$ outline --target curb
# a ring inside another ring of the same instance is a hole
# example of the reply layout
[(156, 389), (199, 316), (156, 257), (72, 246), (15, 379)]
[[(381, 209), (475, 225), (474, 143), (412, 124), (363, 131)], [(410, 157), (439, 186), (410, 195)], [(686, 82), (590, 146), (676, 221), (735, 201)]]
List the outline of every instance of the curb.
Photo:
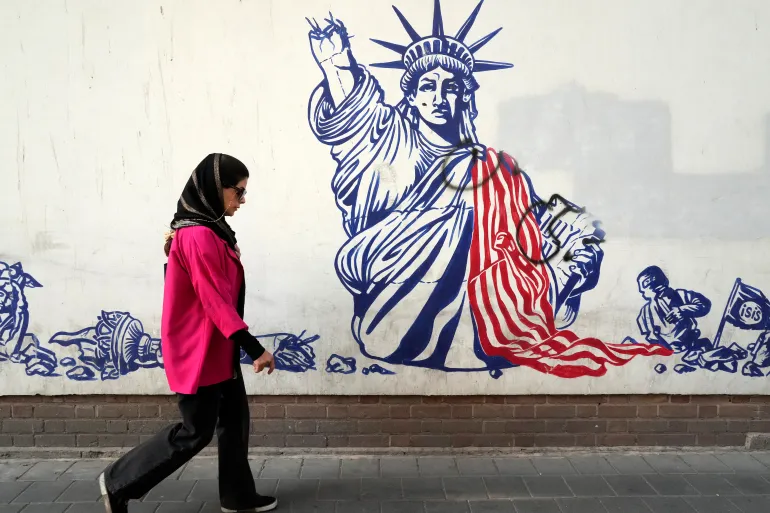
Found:
[(770, 433), (748, 433), (746, 439), (745, 449), (749, 450), (764, 451), (770, 450)]
[[(317, 458), (330, 457), (360, 458), (373, 457), (418, 456), (517, 457), (600, 454), (704, 453), (762, 451), (770, 450), (770, 434), (762, 433), (747, 437), (746, 446), (690, 447), (661, 447), (653, 446), (557, 448), (467, 448), (463, 449), (449, 448), (351, 448), (308, 449), (296, 448), (250, 448), (249, 455), (253, 457)], [(44, 460), (67, 459), (117, 459), (132, 448), (74, 448), (62, 447), (38, 448), (0, 448), (0, 459), (23, 459)], [(208, 447), (199, 453), (199, 457), (217, 457), (217, 447)]]

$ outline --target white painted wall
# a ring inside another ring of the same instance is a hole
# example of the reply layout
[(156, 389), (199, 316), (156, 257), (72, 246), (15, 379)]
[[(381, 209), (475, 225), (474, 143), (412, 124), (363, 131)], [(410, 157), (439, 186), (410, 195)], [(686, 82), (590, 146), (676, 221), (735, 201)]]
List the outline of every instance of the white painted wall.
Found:
[[(206, 153), (220, 151), (237, 156), (252, 169), (247, 205), (231, 223), (239, 236), (247, 279), (247, 321), (257, 333), (285, 332), (315, 334), (316, 371), (247, 377), (250, 392), (331, 394), (770, 393), (770, 377), (745, 377), (740, 373), (697, 371), (682, 375), (672, 372), (683, 356), (641, 357), (598, 378), (559, 379), (524, 367), (504, 371), (498, 380), (483, 372), (462, 374), (387, 364), (395, 376), (363, 375), (360, 369), (373, 363), (362, 356), (351, 334), (352, 299), (333, 271), (335, 254), (346, 238), (329, 184), (335, 167), (327, 148), (316, 140), (308, 125), (308, 98), (322, 77), (309, 49), (305, 16), (322, 18), (330, 9), (353, 33), (352, 49), (362, 65), (394, 58), (368, 38), (407, 41), (389, 2), (260, 0), (99, 2), (95, 0), (32, 1), (8, 0), (0, 2), (0, 262), (21, 265), (43, 288), (24, 288), (30, 317), (26, 331), (63, 358), (67, 354), (47, 341), (58, 331), (74, 332), (94, 325), (101, 311), (129, 311), (153, 337), (159, 336), (164, 234), (188, 174)], [(543, 198), (555, 191), (584, 206), (602, 220), (607, 236), (599, 285), (585, 294), (574, 332), (616, 343), (629, 336), (642, 340), (635, 321), (643, 304), (635, 279), (645, 266), (660, 265), (676, 288), (696, 290), (713, 301), (711, 312), (698, 323), (704, 336), (713, 338), (736, 278), (770, 292), (768, 202), (770, 175), (770, 4), (762, 0), (631, 0), (529, 1), (487, 0), (469, 39), (474, 40), (502, 25), (504, 30), (481, 51), (484, 58), (515, 63), (514, 69), (479, 74), (477, 131), (483, 144), (508, 151), (520, 161)], [(113, 380), (74, 381), (65, 377), (27, 376), (28, 363), (0, 362), (0, 394), (167, 393), (163, 370), (140, 370)], [(397, 2), (418, 31), (431, 27), (432, 1)], [(446, 30), (453, 33), (476, 4), (465, 0), (442, 1)], [(332, 353), (357, 357), (359, 370), (351, 376), (325, 372), (325, 362)], [(399, 101), (398, 71), (373, 70), (391, 104)], [(727, 326), (724, 337), (748, 347), (761, 332), (740, 332)], [(653, 370), (660, 362), (669, 368), (661, 375)]]

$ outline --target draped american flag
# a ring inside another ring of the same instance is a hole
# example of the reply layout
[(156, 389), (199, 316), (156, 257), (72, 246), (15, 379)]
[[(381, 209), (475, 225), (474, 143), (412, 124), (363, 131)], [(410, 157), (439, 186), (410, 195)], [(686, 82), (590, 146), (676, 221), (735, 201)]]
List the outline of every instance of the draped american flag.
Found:
[[(503, 161), (497, 173), (498, 155), (488, 148), (486, 160), (478, 161), (474, 169), (475, 222), (470, 258), (470, 276), (468, 291), (471, 308), (477, 325), (481, 347), (490, 356), (502, 357), (514, 364), (533, 368), (541, 372), (567, 378), (605, 375), (608, 365), (622, 366), (638, 355), (671, 355), (671, 350), (658, 345), (644, 343), (628, 344), (606, 343), (596, 338), (583, 338), (568, 330), (558, 330), (555, 326), (553, 308), (548, 301), (549, 277), (545, 265), (533, 263), (522, 255), (522, 250), (534, 261), (541, 259), (542, 235), (534, 215), (527, 213), (530, 203), (527, 184), (522, 175), (512, 172), (518, 168), (512, 158), (502, 152)], [(516, 241), (519, 221), (521, 227)]]

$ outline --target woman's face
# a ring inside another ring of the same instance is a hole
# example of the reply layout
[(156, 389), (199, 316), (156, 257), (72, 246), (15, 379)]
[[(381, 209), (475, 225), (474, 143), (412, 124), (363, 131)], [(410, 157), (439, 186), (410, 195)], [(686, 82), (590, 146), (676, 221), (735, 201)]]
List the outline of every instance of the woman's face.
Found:
[(246, 188), (248, 181), (248, 177), (239, 182), (236, 186), (232, 187), (224, 188), (223, 193), (223, 201), (225, 208), (225, 216), (233, 216), (240, 207), (241, 204), (245, 203)]
[(459, 104), (463, 99), (463, 84), (451, 72), (440, 67), (425, 73), (419, 78), (414, 96), (410, 100), (411, 105), (417, 108), (421, 118), (431, 125), (445, 125), (454, 121), (459, 111)]

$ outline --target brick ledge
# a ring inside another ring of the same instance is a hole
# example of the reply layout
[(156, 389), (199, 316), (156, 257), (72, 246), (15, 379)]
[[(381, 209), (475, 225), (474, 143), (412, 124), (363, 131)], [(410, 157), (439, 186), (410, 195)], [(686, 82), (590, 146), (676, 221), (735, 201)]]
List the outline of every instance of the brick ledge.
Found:
[[(431, 456), (524, 457), (558, 455), (605, 454), (671, 454), (729, 452), (757, 452), (770, 450), (770, 445), (750, 445), (751, 435), (744, 446), (682, 447), (654, 446), (569, 447), (539, 448), (364, 448), (287, 448), (283, 447), (267, 448), (250, 448), (249, 453), (251, 457), (273, 457), (278, 456), (290, 458), (336, 457), (350, 457)], [(66, 447), (38, 448), (29, 447), (25, 448), (0, 448), (0, 460), (115, 459), (123, 455), (132, 448), (116, 448), (82, 449)], [(196, 458), (216, 458), (217, 451), (215, 447), (206, 447)], [(770, 442), (770, 438), (765, 434), (759, 434), (761, 439)]]

